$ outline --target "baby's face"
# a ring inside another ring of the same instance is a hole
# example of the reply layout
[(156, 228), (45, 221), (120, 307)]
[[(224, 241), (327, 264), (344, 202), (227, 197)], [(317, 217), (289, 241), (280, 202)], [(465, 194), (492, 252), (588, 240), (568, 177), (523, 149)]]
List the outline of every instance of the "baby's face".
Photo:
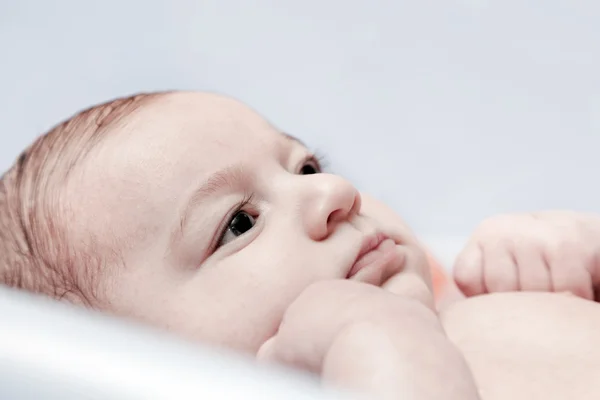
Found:
[[(188, 337), (252, 353), (276, 331), (286, 308), (309, 284), (326, 279), (355, 279), (381, 286), (392, 275), (413, 273), (429, 285), (428, 269), (425, 258), (416, 241), (398, 216), (385, 206), (359, 193), (349, 182), (338, 176), (320, 172), (318, 163), (301, 143), (278, 132), (254, 112), (232, 100), (206, 94), (180, 93), (166, 96), (136, 111), (118, 133), (108, 136), (88, 157), (70, 185), (66, 195), (76, 219), (72, 221), (73, 231), (92, 235), (99, 248), (120, 250), (123, 265), (109, 266), (103, 272), (103, 288), (111, 311), (145, 321)], [(380, 246), (357, 263), (360, 254), (383, 241)]]

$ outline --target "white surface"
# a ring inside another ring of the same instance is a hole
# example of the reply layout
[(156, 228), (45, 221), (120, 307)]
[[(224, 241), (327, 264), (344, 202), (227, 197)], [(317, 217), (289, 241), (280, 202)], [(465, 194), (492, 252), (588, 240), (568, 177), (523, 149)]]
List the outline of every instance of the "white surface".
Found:
[(4, 169), (35, 136), (82, 107), (120, 95), (157, 89), (206, 89), (227, 93), (247, 101), (279, 126), (329, 154), (333, 169), (350, 177), (361, 188), (390, 202), (423, 237), (465, 237), (480, 219), (497, 212), (550, 208), (600, 211), (600, 191), (596, 182), (600, 163), (600, 3), (593, 0), (485, 0), (359, 1), (187, 0), (83, 1), (0, 0), (0, 168)]
[(282, 400), (342, 400), (341, 396), (329, 389), (327, 393), (320, 389), (316, 381), (305, 376), (276, 369), (258, 368), (246, 360), (227, 354), (188, 345), (171, 337), (98, 315), (94, 315), (0, 287), (0, 314), (3, 318), (0, 333), (0, 399), (21, 400), (41, 399), (50, 400), (151, 400), (195, 399), (214, 400)]

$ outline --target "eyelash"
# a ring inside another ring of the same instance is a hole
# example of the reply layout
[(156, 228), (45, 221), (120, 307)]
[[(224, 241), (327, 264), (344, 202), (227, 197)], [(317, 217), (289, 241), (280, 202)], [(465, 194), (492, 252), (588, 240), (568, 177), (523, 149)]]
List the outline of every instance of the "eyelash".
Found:
[[(247, 193), (235, 206), (223, 221), (218, 230), (219, 234), (214, 242), (211, 246), (211, 253), (217, 250), (219, 245), (222, 241), (226, 234), (232, 219), (236, 214), (246, 209), (249, 205), (253, 203), (254, 193)], [(315, 152), (304, 159), (300, 164), (300, 168), (310, 162), (314, 163), (319, 173), (323, 173), (327, 161), (326, 157), (323, 153)]]
[(226, 217), (221, 225), (218, 230), (219, 234), (214, 242), (211, 247), (211, 253), (217, 250), (219, 243), (221, 243), (227, 232), (230, 223), (234, 216), (241, 211), (243, 211), (250, 204), (252, 204), (254, 196), (254, 193), (245, 194), (241, 201), (236, 204), (236, 205)]
[(306, 163), (313, 162), (317, 168), (320, 173), (321, 173), (328, 169), (329, 164), (326, 155), (319, 151), (314, 152), (314, 153), (307, 156), (300, 165), (301, 169)]

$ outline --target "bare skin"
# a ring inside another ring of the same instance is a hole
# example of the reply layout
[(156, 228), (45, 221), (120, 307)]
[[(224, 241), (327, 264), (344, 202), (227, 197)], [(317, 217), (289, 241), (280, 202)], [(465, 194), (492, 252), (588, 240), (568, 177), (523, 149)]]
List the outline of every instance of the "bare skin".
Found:
[[(344, 178), (323, 172), (307, 147), (280, 132), (246, 106), (228, 98), (202, 93), (173, 93), (155, 99), (119, 121), (113, 132), (91, 149), (81, 163), (66, 176), (60, 196), (60, 208), (69, 219), (53, 221), (53, 227), (78, 240), (71, 244), (80, 254), (93, 247), (113, 256), (101, 258), (92, 272), (97, 309), (168, 330), (183, 337), (256, 355), (260, 361), (283, 363), (314, 372), (329, 382), (365, 392), (370, 398), (422, 400), (428, 399), (585, 398), (600, 394), (599, 381), (592, 371), (600, 370), (597, 354), (600, 322), (596, 302), (562, 294), (514, 293), (522, 289), (567, 291), (589, 299), (598, 276), (593, 263), (600, 244), (597, 221), (590, 216), (550, 214), (537, 218), (508, 216), (488, 221), (476, 232), (455, 266), (457, 284), (470, 298), (449, 302), (439, 314), (434, 306), (427, 260), (417, 238), (392, 209), (359, 191)], [(564, 262), (563, 248), (575, 262)]]
[(566, 294), (521, 292), (491, 294), (475, 297), (456, 303), (440, 315), (446, 333), (465, 358), (473, 374), (482, 399), (490, 400), (517, 399), (597, 399), (600, 392), (600, 306), (596, 303)]
[(467, 360), (483, 399), (529, 399), (533, 398), (556, 399), (596, 399), (600, 393), (600, 305), (593, 300), (600, 282), (600, 218), (596, 215), (562, 211), (540, 212), (494, 216), (481, 223), (456, 261), (454, 272), (456, 283), (468, 297), (458, 296), (444, 307), (440, 315), (445, 331)]

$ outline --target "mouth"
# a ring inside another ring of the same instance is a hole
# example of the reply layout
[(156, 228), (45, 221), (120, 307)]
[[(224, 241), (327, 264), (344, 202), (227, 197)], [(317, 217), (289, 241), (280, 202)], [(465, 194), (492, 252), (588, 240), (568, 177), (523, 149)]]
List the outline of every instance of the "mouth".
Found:
[(361, 249), (347, 275), (347, 279), (354, 277), (362, 271), (368, 269), (383, 269), (392, 259), (395, 252), (395, 241), (385, 234), (379, 233), (368, 236), (363, 242)]

